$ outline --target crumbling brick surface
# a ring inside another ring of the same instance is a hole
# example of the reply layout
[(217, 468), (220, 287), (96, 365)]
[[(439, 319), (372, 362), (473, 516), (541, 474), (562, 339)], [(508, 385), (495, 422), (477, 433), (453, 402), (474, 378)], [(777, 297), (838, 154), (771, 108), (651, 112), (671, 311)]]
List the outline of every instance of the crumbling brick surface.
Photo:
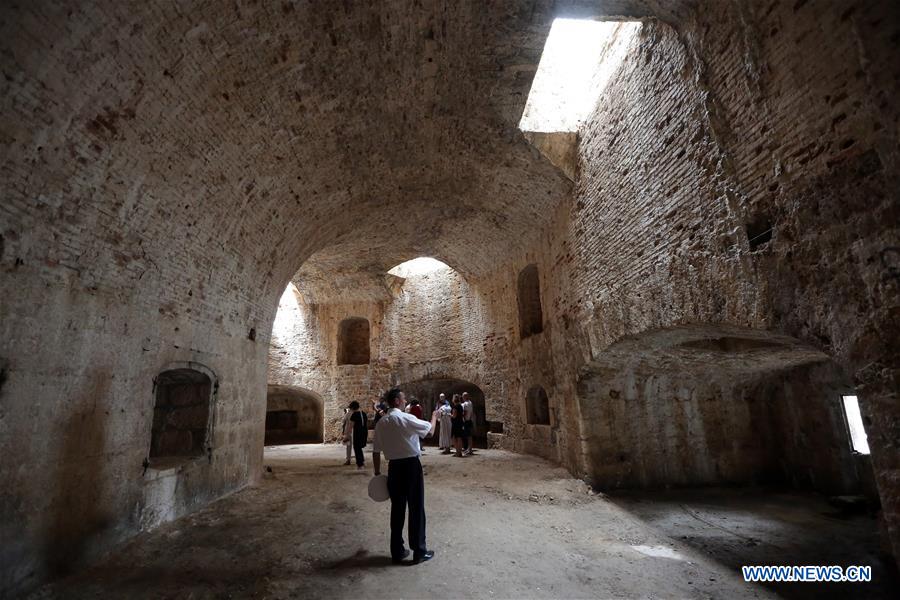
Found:
[[(554, 11), (585, 16), (582, 3), (397, 2), (202, 4), (187, 10), (151, 3), (5, 3), (0, 10), (3, 201), (0, 205), (0, 456), (0, 478), (9, 492), (0, 497), (2, 590), (21, 589), (92, 556), (124, 538), (257, 480), (261, 469), (267, 381), (312, 389), (324, 398), (325, 438), (334, 439), (339, 401), (370, 398), (394, 382), (442, 376), (472, 382), (485, 392), (487, 419), (504, 423), (501, 446), (554, 458), (581, 476), (622, 472), (597, 437), (611, 423), (595, 390), (612, 389), (599, 373), (611, 348), (627, 339), (691, 324), (769, 331), (824, 355), (856, 385), (869, 427), (876, 481), (895, 548), (900, 541), (900, 421), (897, 408), (898, 266), (897, 7), (891, 2), (609, 2), (610, 14), (648, 19), (628, 58), (580, 133), (578, 178), (573, 186), (515, 129)], [(153, 378), (168, 367), (199, 363), (216, 376), (211, 455), (168, 470), (145, 469), (153, 417)], [(540, 274), (543, 332), (520, 339), (515, 278), (530, 263)], [(372, 347), (368, 365), (336, 365), (336, 326), (347, 315), (369, 319)], [(399, 262), (424, 254), (443, 259), (458, 273), (402, 289), (383, 273)], [(303, 328), (278, 329), (278, 298), (292, 276), (308, 291)], [(740, 398), (722, 395), (684, 423), (731, 423), (746, 440)], [(527, 425), (524, 397), (537, 384), (548, 393), (551, 425)], [(647, 410), (673, 409), (667, 392), (643, 397)], [(668, 421), (648, 412), (642, 431), (654, 437)], [(658, 479), (666, 464), (648, 457), (641, 467)], [(686, 462), (681, 470), (690, 481), (701, 465)], [(699, 372), (684, 372), (680, 378), (698, 384)]]

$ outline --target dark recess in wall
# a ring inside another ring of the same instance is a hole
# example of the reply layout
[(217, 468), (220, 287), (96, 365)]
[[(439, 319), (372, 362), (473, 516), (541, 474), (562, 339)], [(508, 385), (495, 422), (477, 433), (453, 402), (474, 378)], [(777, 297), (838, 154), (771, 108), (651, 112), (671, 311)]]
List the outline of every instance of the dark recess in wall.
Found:
[(759, 248), (765, 245), (772, 240), (774, 228), (769, 218), (765, 216), (758, 216), (751, 221), (747, 223), (746, 228), (749, 246), (751, 251), (755, 251)]

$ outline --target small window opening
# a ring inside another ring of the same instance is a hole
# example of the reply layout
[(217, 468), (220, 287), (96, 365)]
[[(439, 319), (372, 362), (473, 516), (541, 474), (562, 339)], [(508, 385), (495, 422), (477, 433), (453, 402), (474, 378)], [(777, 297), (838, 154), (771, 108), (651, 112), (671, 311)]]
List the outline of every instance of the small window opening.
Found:
[(521, 339), (543, 332), (543, 322), (540, 292), (539, 272), (537, 266), (532, 264), (524, 268), (518, 276), (517, 291), (520, 331)]
[(853, 395), (846, 395), (842, 397), (845, 418), (850, 436), (851, 446), (854, 451), (864, 455), (869, 455), (870, 451), (862, 419), (857, 396)]
[(599, 98), (622, 63), (633, 40), (640, 30), (640, 22), (616, 22), (558, 18), (552, 23), (519, 126), (523, 132), (576, 132), (596, 105)]
[(441, 261), (430, 257), (419, 257), (399, 264), (388, 271), (389, 274), (399, 277), (407, 278), (411, 276), (420, 275), (424, 275), (450, 268), (448, 265)]
[(340, 323), (338, 337), (338, 364), (342, 365), (346, 364), (355, 365), (370, 364), (370, 326), (367, 319), (358, 317), (345, 319)]
[(156, 382), (156, 395), (149, 458), (182, 457), (200, 456), (204, 454), (207, 443), (212, 385), (210, 379), (205, 373), (185, 368), (166, 371), (158, 376)]
[(747, 234), (750, 250), (754, 251), (772, 240), (774, 228), (770, 220), (766, 217), (759, 217), (746, 224)]
[(527, 424), (550, 425), (550, 416), (548, 396), (543, 388), (538, 385), (529, 389), (526, 399), (527, 417)]

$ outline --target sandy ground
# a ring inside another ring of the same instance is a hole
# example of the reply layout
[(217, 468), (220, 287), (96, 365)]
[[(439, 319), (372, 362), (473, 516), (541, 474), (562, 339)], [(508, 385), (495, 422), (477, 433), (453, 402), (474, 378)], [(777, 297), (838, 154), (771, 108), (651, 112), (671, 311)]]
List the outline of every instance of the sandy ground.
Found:
[(420, 565), (392, 566), (388, 550), (389, 503), (375, 503), (365, 494), (372, 467), (362, 473), (343, 464), (344, 448), (333, 444), (266, 448), (266, 464), (272, 468), (260, 485), (229, 496), (196, 513), (136, 537), (94, 567), (37, 591), (35, 598), (674, 598), (771, 598), (773, 593), (759, 585), (743, 583), (738, 569), (720, 564), (697, 549), (601, 495), (597, 495), (562, 469), (537, 458), (487, 449), (463, 460), (429, 450), (425, 456), (428, 545), (437, 552), (434, 560)]

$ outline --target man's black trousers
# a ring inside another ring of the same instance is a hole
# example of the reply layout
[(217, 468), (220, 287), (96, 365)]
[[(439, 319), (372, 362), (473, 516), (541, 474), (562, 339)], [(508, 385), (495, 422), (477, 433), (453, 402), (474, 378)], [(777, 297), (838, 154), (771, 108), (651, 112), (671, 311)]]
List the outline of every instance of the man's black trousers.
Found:
[(363, 466), (365, 462), (364, 455), (364, 451), (365, 445), (358, 445), (354, 444), (353, 447), (357, 466)]
[(388, 487), (391, 500), (391, 536), (390, 547), (392, 558), (396, 560), (402, 559), (404, 552), (403, 529), (407, 504), (409, 507), (409, 523), (408, 527), (409, 545), (416, 558), (426, 553), (426, 520), (424, 502), (424, 481), (422, 467), (418, 456), (403, 459), (390, 460), (388, 467)]

